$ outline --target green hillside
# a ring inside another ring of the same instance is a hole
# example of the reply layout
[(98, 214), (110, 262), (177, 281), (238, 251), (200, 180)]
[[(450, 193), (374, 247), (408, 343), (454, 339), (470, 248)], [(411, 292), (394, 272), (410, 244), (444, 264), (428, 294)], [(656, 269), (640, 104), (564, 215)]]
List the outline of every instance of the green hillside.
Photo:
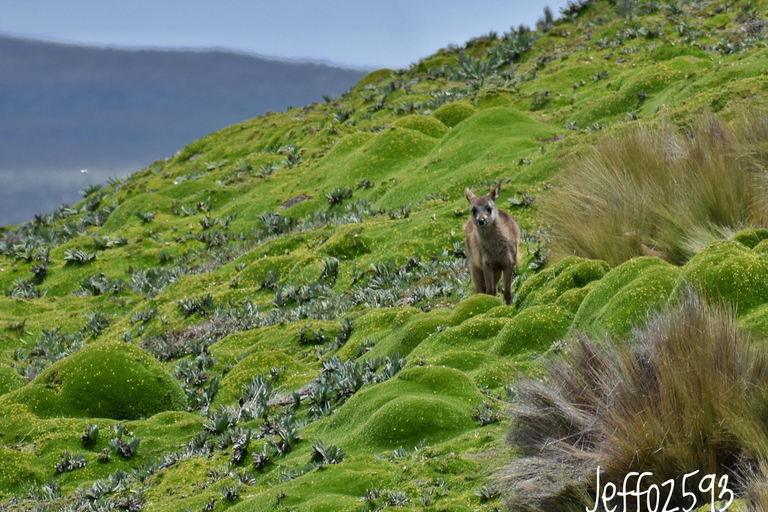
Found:
[[(537, 31), (515, 28), (504, 34), (491, 33), (424, 58), (406, 69), (374, 71), (339, 98), (248, 120), (191, 143), (169, 160), (156, 162), (126, 179), (86, 190), (82, 202), (1, 230), (0, 251), (0, 427), (0, 510), (240, 510), (353, 511), (397, 507), (443, 511), (495, 510), (505, 507), (495, 474), (520, 454), (503, 439), (511, 424), (504, 411), (521, 378), (544, 376), (547, 361), (578, 335), (623, 337), (692, 286), (711, 299), (732, 304), (740, 327), (760, 339), (768, 330), (768, 230), (733, 229), (678, 266), (648, 254), (614, 265), (576, 255), (548, 260), (550, 237), (540, 208), (559, 191), (558, 174), (581, 150), (632, 125), (672, 122), (685, 129), (713, 112), (725, 122), (768, 106), (768, 1), (589, 2), (581, 0), (553, 22), (543, 19)], [(500, 204), (522, 226), (522, 258), (512, 307), (497, 297), (472, 294), (462, 228), (469, 211), (463, 188), (486, 189), (502, 181)]]

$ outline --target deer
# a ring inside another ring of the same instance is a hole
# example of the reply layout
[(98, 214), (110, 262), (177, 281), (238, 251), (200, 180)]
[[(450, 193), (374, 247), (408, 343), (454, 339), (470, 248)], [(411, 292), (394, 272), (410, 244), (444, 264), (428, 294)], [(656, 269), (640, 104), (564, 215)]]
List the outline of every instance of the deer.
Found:
[(464, 226), (472, 279), (476, 293), (497, 296), (497, 286), (502, 274), (504, 275), (504, 297), (506, 305), (511, 305), (511, 284), (516, 272), (516, 266), (520, 263), (519, 245), (521, 233), (518, 225), (511, 215), (499, 209), (494, 202), (499, 198), (501, 183), (497, 183), (487, 195), (476, 196), (469, 187), (465, 189), (465, 195), (471, 206), (470, 216)]

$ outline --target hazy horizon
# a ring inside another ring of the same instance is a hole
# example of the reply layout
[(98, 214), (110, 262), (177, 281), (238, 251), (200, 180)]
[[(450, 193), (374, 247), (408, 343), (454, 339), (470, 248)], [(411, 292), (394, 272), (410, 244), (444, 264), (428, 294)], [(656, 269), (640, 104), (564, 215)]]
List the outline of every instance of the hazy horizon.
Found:
[(27, 38), (0, 37), (0, 206), (0, 226), (30, 220), (38, 213), (47, 213), (64, 203), (73, 204), (81, 200), (78, 191), (91, 184), (105, 183), (109, 177), (124, 177), (149, 166), (155, 161), (168, 158), (193, 141), (231, 125), (260, 115), (268, 110), (283, 111), (289, 106), (302, 106), (322, 99), (323, 94), (339, 94), (356, 83), (367, 71), (315, 63), (268, 59), (243, 53), (218, 50), (200, 51), (131, 50), (50, 43)]
[(531, 1), (490, 0), (470, 3), (454, 0), (426, 0), (419, 2), (393, 0), (385, 4), (340, 0), (322, 3), (309, 0), (288, 0), (281, 2), (230, 0), (214, 3), (198, 0), (176, 1), (135, 0), (129, 4), (91, 0), (31, 0), (27, 2), (0, 2), (0, 32), (65, 43), (128, 48), (181, 48), (186, 49), (221, 48), (274, 58), (322, 61), (346, 67), (375, 68), (402, 68), (451, 44), (461, 45), (469, 39), (494, 31), (501, 33), (521, 24), (534, 25), (548, 5), (556, 16), (568, 0)]

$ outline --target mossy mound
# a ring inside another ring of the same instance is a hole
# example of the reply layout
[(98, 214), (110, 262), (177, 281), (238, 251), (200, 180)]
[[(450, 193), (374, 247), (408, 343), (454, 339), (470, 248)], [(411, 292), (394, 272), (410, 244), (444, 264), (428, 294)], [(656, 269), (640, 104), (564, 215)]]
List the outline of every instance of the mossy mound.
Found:
[(456, 325), (461, 323), (468, 319), (478, 315), (483, 314), (492, 309), (503, 304), (500, 298), (485, 294), (475, 294), (457, 303), (450, 316), (450, 324)]
[(763, 240), (754, 247), (753, 250), (754, 252), (764, 254), (768, 253), (768, 240)]
[(309, 473), (289, 481), (275, 484), (246, 502), (237, 504), (228, 510), (235, 512), (247, 512), (269, 510), (275, 508), (275, 494), (282, 492), (286, 495), (282, 502), (282, 507), (296, 512), (325, 512), (352, 511), (360, 509), (360, 497), (365, 495), (366, 490), (382, 486), (381, 473), (387, 473), (389, 461), (376, 459), (372, 461), (362, 461), (346, 460), (340, 465), (326, 465), (322, 471)]
[[(491, 318), (481, 317), (468, 320), (457, 326), (451, 327), (424, 340), (419, 345), (412, 353), (412, 357), (424, 357), (436, 364), (443, 364), (431, 358), (442, 356), (446, 350), (463, 350), (486, 353), (498, 334), (510, 320), (505, 318)], [(458, 368), (455, 364), (448, 365)]]
[[(402, 357), (409, 355), (419, 344), (430, 336), (438, 333), (441, 329), (462, 324), (473, 317), (481, 315), (501, 304), (501, 299), (485, 294), (475, 294), (461, 301), (452, 311), (444, 310), (436, 310), (426, 314), (421, 314), (416, 308), (405, 308), (395, 318), (392, 332), (378, 343), (366, 356), (366, 358), (383, 357), (398, 354)], [(474, 329), (473, 323), (466, 329)]]
[(222, 380), (217, 394), (213, 403), (214, 408), (219, 405), (237, 401), (238, 397), (243, 394), (242, 387), (259, 374), (268, 374), (272, 367), (278, 368), (283, 367), (289, 372), (294, 372), (297, 366), (293, 358), (281, 351), (260, 351), (249, 355), (240, 361)]
[(22, 387), (25, 385), (25, 381), (14, 369), (7, 365), (0, 363), (0, 395), (2, 395)]
[(493, 347), (493, 352), (497, 354), (507, 356), (530, 350), (545, 350), (554, 342), (562, 338), (566, 335), (573, 320), (573, 315), (564, 309), (553, 305), (538, 305), (526, 309), (518, 313), (500, 332)]
[(484, 314), (484, 318), (511, 318), (516, 315), (517, 311), (515, 308), (510, 307), (503, 305), (505, 306), (498, 306), (493, 308)]
[(511, 361), (500, 359), (494, 363), (485, 366), (479, 369), (473, 375), (473, 379), (476, 384), (490, 389), (499, 388), (514, 381), (520, 372), (518, 367)]
[(48, 368), (31, 383), (24, 387), (7, 395), (10, 400), (24, 404), (39, 417), (74, 417), (105, 418), (129, 420), (152, 416), (157, 413), (170, 410), (186, 410), (187, 399), (179, 383), (165, 371), (153, 357), (135, 345), (119, 342), (91, 344)]
[(632, 327), (645, 321), (648, 312), (660, 308), (668, 299), (679, 276), (679, 269), (659, 259), (650, 257), (640, 257), (628, 261), (612, 270), (598, 282), (583, 300), (575, 316), (571, 329), (598, 336), (608, 333), (619, 335), (627, 334)]
[(465, 372), (470, 372), (481, 368), (485, 365), (493, 362), (494, 356), (482, 352), (462, 350), (456, 351), (444, 351), (432, 361), (432, 364), (439, 366), (444, 366), (456, 369)]
[(394, 122), (391, 125), (402, 128), (406, 128), (418, 131), (428, 136), (435, 138), (440, 138), (448, 131), (445, 124), (433, 117), (418, 115), (410, 115)]
[(447, 324), (447, 320), (444, 316), (428, 315), (418, 315), (411, 319), (402, 328), (395, 330), (388, 336), (376, 344), (376, 346), (365, 356), (368, 358), (384, 357), (399, 354), (400, 357), (405, 357), (425, 339), (431, 334), (436, 333), (439, 326)]
[(709, 245), (686, 264), (675, 287), (675, 294), (680, 293), (689, 286), (701, 291), (711, 300), (724, 300), (734, 306), (740, 314), (748, 311), (754, 307), (768, 302), (768, 256), (754, 251), (735, 241), (715, 241)]
[(542, 271), (525, 281), (518, 292), (518, 304), (521, 309), (529, 306), (554, 303), (564, 292), (576, 288), (581, 288), (593, 281), (601, 279), (610, 269), (609, 265), (605, 262), (600, 260), (592, 260), (571, 256), (559, 262), (555, 265)]
[(739, 318), (739, 326), (749, 332), (762, 339), (768, 339), (768, 303), (754, 308), (748, 313)]
[(753, 228), (740, 231), (734, 235), (731, 239), (740, 243), (752, 249), (753, 249), (768, 238), (768, 229)]
[(318, 436), (340, 444), (352, 450), (361, 448), (390, 449), (399, 446), (415, 446), (425, 437), (429, 443), (439, 442), (474, 428), (475, 424), (471, 417), (472, 408), (481, 405), (483, 396), (469, 378), (459, 370), (432, 366), (424, 366), (401, 371), (396, 377), (386, 382), (365, 389), (355, 395), (336, 412), (324, 426), (319, 429)]
[(323, 245), (319, 250), (320, 253), (335, 257), (341, 260), (353, 259), (359, 256), (369, 253), (373, 244), (372, 240), (363, 234), (363, 227), (355, 225), (340, 227)]
[[(137, 212), (142, 213), (153, 213), (157, 214), (171, 209), (173, 202), (170, 198), (154, 194), (142, 194), (133, 197), (127, 200), (114, 211), (104, 225), (103, 230), (104, 233), (113, 233), (131, 226), (142, 226), (145, 224), (136, 214)], [(157, 217), (150, 225), (153, 223), (159, 224)]]
[(477, 109), (468, 103), (460, 101), (443, 105), (432, 114), (445, 125), (451, 128), (457, 125), (464, 120), (477, 112)]
[(600, 282), (596, 280), (580, 288), (575, 288), (568, 290), (563, 293), (555, 300), (554, 304), (574, 314), (575, 315), (584, 299), (596, 286)]

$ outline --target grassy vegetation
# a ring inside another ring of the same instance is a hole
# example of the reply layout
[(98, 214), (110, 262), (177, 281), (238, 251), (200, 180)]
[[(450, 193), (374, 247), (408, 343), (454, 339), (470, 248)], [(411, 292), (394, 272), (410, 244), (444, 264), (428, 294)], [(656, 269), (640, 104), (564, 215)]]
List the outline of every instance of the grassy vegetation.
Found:
[(552, 232), (555, 254), (571, 254), (605, 260), (612, 265), (617, 265), (633, 257), (644, 255), (656, 256), (675, 264), (683, 264), (714, 240), (725, 238), (746, 227), (765, 227), (768, 217), (765, 144), (768, 139), (768, 124), (765, 112), (754, 111), (737, 114), (732, 127), (713, 117), (694, 119), (687, 133), (682, 135), (668, 123), (654, 129), (640, 124), (603, 137), (596, 144), (588, 147), (560, 176), (560, 188), (550, 198), (543, 213), (545, 221), (553, 226)]
[[(676, 438), (686, 445), (685, 431), (713, 428), (720, 417), (728, 443), (692, 454), (670, 450), (679, 463), (731, 469), (731, 448), (762, 458), (761, 438), (746, 427), (763, 398), (738, 391), (760, 375), (761, 348), (768, 330), (768, 232), (763, 227), (764, 121), (740, 113), (765, 108), (766, 3), (582, 1), (569, 5), (558, 20), (545, 12), (536, 32), (524, 27), (474, 38), (461, 47), (448, 47), (404, 69), (373, 71), (345, 94), (322, 103), (259, 116), (207, 136), (126, 179), (88, 190), (84, 200), (0, 232), (0, 411), (0, 505), (6, 509), (101, 510), (375, 510), (387, 507), (455, 511), (497, 509), (513, 496), (493, 476), (515, 460), (521, 480), (541, 474), (576, 483), (558, 490), (540, 486), (535, 503), (591, 491), (580, 472), (595, 460), (573, 467), (582, 450), (567, 448), (574, 459), (521, 456), (521, 447), (504, 443), (511, 419), (500, 413), (509, 399), (531, 396), (526, 383), (547, 375), (548, 359), (593, 347), (573, 340), (582, 335), (619, 340), (619, 348), (593, 348), (599, 358), (630, 357), (634, 328), (696, 289), (713, 304), (725, 302), (734, 316), (696, 306), (703, 332), (716, 333), (690, 349), (700, 365), (715, 364), (714, 343), (728, 340), (733, 372), (706, 384), (702, 372), (673, 372), (681, 355), (648, 342), (661, 355), (655, 370), (685, 394), (686, 378), (702, 385), (706, 422), (681, 412)], [(503, 180), (500, 204), (521, 225), (523, 258), (511, 308), (496, 297), (471, 294), (462, 229), (468, 213), (463, 188), (485, 188)], [(579, 168), (591, 176), (598, 169), (613, 202), (650, 207), (649, 230), (615, 240), (615, 224), (581, 221), (574, 177)], [(616, 467), (638, 453), (655, 465), (660, 422), (637, 453), (613, 443)], [(579, 222), (593, 249), (603, 241), (605, 255), (565, 244), (566, 222)], [(624, 150), (635, 176), (617, 188), (610, 178)], [(637, 436), (643, 431), (625, 415), (609, 420)], [(657, 319), (655, 331), (694, 327)], [(694, 169), (702, 179), (675, 189), (664, 178), (686, 183)], [(760, 497), (760, 472), (743, 494)], [(699, 193), (692, 202), (679, 189)], [(566, 359), (555, 366), (571, 373)]]
[[(699, 470), (703, 474), (730, 475), (733, 480), (754, 461), (765, 460), (768, 439), (765, 435), (765, 409), (768, 402), (762, 383), (766, 378), (768, 355), (737, 329), (735, 316), (727, 310), (711, 307), (689, 290), (679, 303), (651, 319), (646, 328), (634, 332), (630, 339), (599, 345), (584, 337), (572, 346), (566, 358), (551, 362), (548, 382), (527, 379), (518, 383), (519, 399), (512, 410), (513, 426), (508, 437), (526, 456), (515, 461), (503, 472), (511, 508), (565, 510), (577, 506), (596, 484), (597, 466), (606, 482), (620, 482), (629, 471), (648, 472), (649, 485), (660, 485), (670, 479), (680, 484), (682, 475)], [(542, 458), (546, 469), (535, 477), (542, 487), (535, 490), (517, 484), (530, 478), (531, 466), (542, 469)], [(670, 503), (690, 507), (690, 499), (673, 493)], [(554, 474), (568, 475), (556, 488), (546, 482)], [(697, 493), (697, 504), (702, 507), (710, 498), (704, 493)]]

